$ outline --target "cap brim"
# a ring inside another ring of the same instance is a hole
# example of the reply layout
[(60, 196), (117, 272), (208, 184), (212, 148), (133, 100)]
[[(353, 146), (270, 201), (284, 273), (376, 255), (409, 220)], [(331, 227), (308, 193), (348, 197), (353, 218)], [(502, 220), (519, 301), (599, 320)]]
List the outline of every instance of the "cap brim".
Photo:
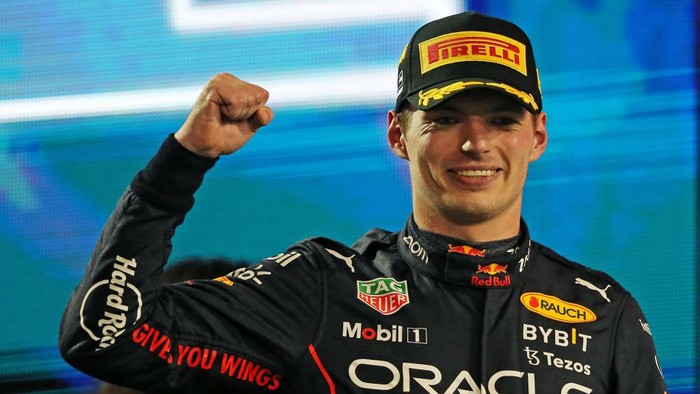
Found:
[(491, 80), (479, 79), (455, 79), (430, 86), (406, 97), (407, 101), (416, 108), (422, 110), (426, 110), (434, 107), (444, 101), (452, 97), (457, 93), (470, 89), (483, 88), (496, 90), (507, 94), (523, 105), (530, 113), (538, 113), (542, 110), (532, 95), (507, 84)]

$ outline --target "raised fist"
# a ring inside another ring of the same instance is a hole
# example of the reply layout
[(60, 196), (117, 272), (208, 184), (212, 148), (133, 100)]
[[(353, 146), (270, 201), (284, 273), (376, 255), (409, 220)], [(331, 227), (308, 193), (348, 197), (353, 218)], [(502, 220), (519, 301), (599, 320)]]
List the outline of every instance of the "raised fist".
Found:
[(175, 134), (175, 138), (187, 149), (202, 156), (215, 157), (232, 153), (241, 148), (253, 135), (259, 128), (270, 123), (274, 116), (273, 111), (265, 105), (270, 94), (264, 89), (256, 85), (243, 81), (228, 73), (223, 73), (215, 76), (209, 81), (199, 96), (185, 122)]

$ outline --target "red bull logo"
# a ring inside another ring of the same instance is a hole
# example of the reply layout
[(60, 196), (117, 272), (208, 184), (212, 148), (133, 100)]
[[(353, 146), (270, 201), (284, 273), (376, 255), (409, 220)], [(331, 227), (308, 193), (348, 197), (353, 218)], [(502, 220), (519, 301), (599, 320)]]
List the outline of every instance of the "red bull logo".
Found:
[[(507, 269), (508, 265), (503, 265), (496, 263), (492, 263), (487, 265), (478, 265), (475, 273), (471, 279), (471, 284), (478, 287), (507, 287), (511, 285), (511, 277), (507, 273)], [(487, 275), (487, 277), (480, 276), (478, 274)]]
[(455, 246), (448, 244), (449, 250), (448, 248), (448, 253), (458, 253), (466, 255), (471, 256), (485, 257), (485, 249), (479, 250), (467, 245)]
[(483, 266), (479, 265), (476, 272), (477, 274), (482, 273), (490, 275), (495, 275), (501, 273), (507, 273), (507, 269), (508, 265), (504, 266), (496, 263), (494, 263), (487, 265)]
[(483, 279), (475, 275), (473, 275), (471, 279), (471, 285), (478, 287), (509, 287), (511, 284), (511, 279), (510, 275), (506, 275), (502, 278), (497, 276), (491, 276), (486, 279)]

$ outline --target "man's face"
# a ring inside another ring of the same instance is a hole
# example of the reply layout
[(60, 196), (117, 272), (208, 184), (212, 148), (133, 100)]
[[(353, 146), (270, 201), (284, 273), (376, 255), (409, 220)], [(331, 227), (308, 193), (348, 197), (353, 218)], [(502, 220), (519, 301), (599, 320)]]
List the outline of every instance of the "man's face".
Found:
[(545, 149), (547, 140), (546, 114), (532, 115), (507, 95), (487, 89), (473, 89), (459, 94), (432, 109), (425, 111), (418, 110), (400, 121), (392, 110), (389, 115), (388, 139), (392, 149), (398, 156), (408, 160), (413, 190), (414, 213), (431, 220), (446, 221), (454, 225), (472, 225), (500, 219), (519, 220), (522, 201), (522, 193), (529, 163), (539, 158)]

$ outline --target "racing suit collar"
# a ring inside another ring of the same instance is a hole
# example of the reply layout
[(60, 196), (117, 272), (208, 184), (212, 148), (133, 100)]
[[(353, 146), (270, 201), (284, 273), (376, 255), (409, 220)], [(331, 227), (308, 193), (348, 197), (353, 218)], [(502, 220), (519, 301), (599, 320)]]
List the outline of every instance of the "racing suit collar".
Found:
[(426, 232), (418, 228), (411, 214), (406, 225), (399, 235), (398, 246), (402, 258), (414, 269), (422, 273), (447, 282), (479, 288), (500, 288), (511, 287), (522, 281), (527, 271), (531, 244), (529, 232), (525, 223), (521, 218), (521, 231), (515, 247), (504, 252), (491, 254), (484, 250), (480, 250), (467, 245), (453, 245), (455, 239)]

